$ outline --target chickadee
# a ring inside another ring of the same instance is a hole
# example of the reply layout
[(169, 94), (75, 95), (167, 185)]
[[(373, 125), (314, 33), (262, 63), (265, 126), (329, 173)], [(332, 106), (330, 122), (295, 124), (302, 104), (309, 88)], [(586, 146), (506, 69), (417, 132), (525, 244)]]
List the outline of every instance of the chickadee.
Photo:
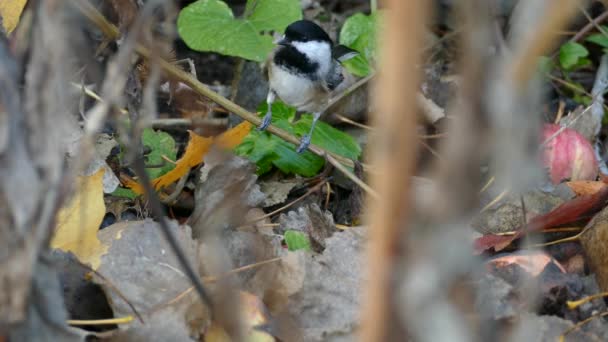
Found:
[(298, 110), (313, 113), (313, 121), (309, 133), (302, 137), (297, 153), (301, 153), (309, 146), (314, 129), (317, 122), (332, 95), (343, 88), (345, 76), (343, 69), (340, 63), (357, 55), (356, 51), (341, 45), (334, 46), (332, 41), (326, 32), (319, 26), (311, 21), (305, 20), (298, 20), (287, 27), (283, 36), (277, 43), (277, 47), (269, 57), (266, 67), (269, 84), (269, 89), (267, 97), (268, 110), (258, 129), (263, 130), (270, 124), (272, 116), (272, 104), (278, 96), (283, 102), (294, 107)]

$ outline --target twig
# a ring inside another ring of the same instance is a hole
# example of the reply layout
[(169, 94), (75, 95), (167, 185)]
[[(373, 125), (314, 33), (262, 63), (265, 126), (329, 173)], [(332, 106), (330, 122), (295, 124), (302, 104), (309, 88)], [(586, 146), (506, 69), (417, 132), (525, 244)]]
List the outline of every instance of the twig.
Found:
[(604, 12), (590, 22), (586, 25), (573, 36), (569, 41), (572, 42), (576, 42), (580, 40), (581, 39), (597, 25), (601, 23), (608, 18), (608, 11), (604, 11)]
[(133, 164), (135, 172), (139, 178), (140, 182), (144, 189), (144, 193), (148, 199), (150, 208), (153, 214), (156, 216), (161, 227), (161, 230), (183, 268), (188, 278), (190, 279), (202, 301), (211, 309), (213, 308), (213, 303), (210, 297), (207, 293), (202, 284), (199, 277), (183, 252), (183, 250), (169, 227), (159, 199), (156, 192), (152, 186), (148, 175), (145, 170), (145, 165), (142, 158), (136, 158)]
[(583, 304), (599, 298), (601, 298), (608, 297), (608, 292), (602, 292), (596, 294), (584, 297), (578, 300), (571, 301), (569, 300), (566, 302), (568, 309), (573, 310)]
[(306, 193), (289, 203), (267, 214), (263, 215), (245, 223), (241, 227), (250, 225), (260, 221), (266, 218), (271, 217), (285, 210), (307, 197), (314, 192), (321, 188), (328, 180), (324, 180), (309, 189)]
[(593, 319), (606, 316), (608, 315), (608, 311), (604, 311), (604, 312), (597, 313), (592, 315), (588, 318), (577, 323), (568, 329), (563, 333), (559, 336), (559, 342), (564, 342), (565, 340), (565, 336), (570, 333), (576, 330), (581, 328), (584, 325), (592, 321)]
[(363, 128), (369, 130), (374, 130), (374, 128), (370, 126), (354, 121), (340, 114), (335, 114), (336, 117), (341, 121), (352, 125), (358, 127)]
[(509, 189), (505, 189), (491, 201), (479, 211), (482, 213), (488, 210), (497, 203), (509, 193)]
[(568, 125), (564, 125), (560, 127), (557, 131), (542, 142), (539, 148), (541, 149), (545, 147), (550, 142), (554, 139), (560, 134), (567, 128), (575, 122), (586, 113), (591, 109), (591, 106), (586, 107), (582, 112), (575, 116), (572, 120), (568, 122)]
[(123, 317), (108, 319), (86, 320), (67, 320), (67, 323), (70, 325), (89, 326), (87, 325), (112, 325), (125, 324), (129, 323), (133, 321), (133, 316), (127, 316)]
[(424, 141), (425, 140), (420, 139), (419, 142), (423, 147), (424, 147), (432, 154), (441, 162), (444, 162), (444, 160), (439, 153)]
[(560, 121), (563, 116), (563, 115), (565, 108), (565, 102), (562, 100), (560, 100), (559, 103), (558, 110), (555, 121), (554, 122), (555, 124), (559, 124)]
[(168, 118), (154, 119), (149, 122), (152, 127), (167, 128), (179, 126), (184, 126), (189, 127), (198, 125), (221, 126), (225, 126), (229, 123), (228, 119), (216, 118), (209, 118), (205, 117), (203, 118), (197, 118), (193, 119), (187, 118)]
[(189, 176), (190, 172), (186, 172), (179, 180), (176, 186), (174, 191), (168, 196), (162, 200), (163, 203), (169, 205), (173, 205), (176, 203), (174, 203), (177, 199), (183, 190), (185, 186), (187, 180)]
[(143, 318), (134, 306), (118, 288), (108, 279), (96, 270), (85, 264), (78, 262), (77, 265), (88, 271), (92, 273), (99, 278), (114, 292), (127, 304), (133, 313), (141, 323), (145, 323), (144, 322)]
[(334, 158), (330, 155), (326, 155), (327, 161), (335, 167), (341, 172), (348, 178), (360, 187), (375, 199), (379, 199), (379, 194), (345, 167)]
[(327, 210), (329, 206), (330, 196), (331, 198), (331, 193), (332, 191), (331, 186), (329, 182), (326, 183), (327, 187), (326, 200), (325, 199), (324, 209)]
[(241, 272), (259, 267), (268, 264), (278, 261), (282, 259), (281, 257), (274, 258), (255, 263), (236, 268), (225, 273), (221, 274), (217, 276), (209, 276), (203, 277), (203, 282), (207, 283), (211, 283), (216, 282), (221, 279)]
[(353, 84), (336, 96), (332, 98), (322, 110), (320, 115), (322, 115), (335, 104), (343, 99), (368, 82), (377, 74), (372, 73), (371, 74), (359, 80)]
[[(203, 278), (203, 282), (207, 283), (210, 282), (215, 282), (225, 277), (244, 271), (248, 270), (268, 264), (278, 261), (283, 258), (280, 257), (270, 259), (236, 268), (225, 273), (217, 276), (209, 276)], [(162, 308), (173, 304), (181, 299), (193, 290), (195, 288), (191, 286), (170, 300), (164, 303), (160, 304), (151, 310), (151, 312), (155, 312)]]
[(418, 138), (423, 139), (435, 139), (442, 138), (447, 136), (447, 133), (437, 133), (435, 134), (431, 134), (419, 135)]

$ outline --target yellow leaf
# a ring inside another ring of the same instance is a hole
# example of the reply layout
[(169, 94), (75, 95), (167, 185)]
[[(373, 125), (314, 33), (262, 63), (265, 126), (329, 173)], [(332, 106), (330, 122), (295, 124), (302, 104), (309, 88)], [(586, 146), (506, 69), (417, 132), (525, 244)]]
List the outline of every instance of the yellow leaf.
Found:
[[(200, 136), (189, 130), (190, 140), (182, 157), (177, 161), (174, 169), (151, 181), (153, 185), (157, 190), (175, 182), (188, 172), (191, 168), (203, 162), (204, 157), (214, 143), (221, 147), (227, 149), (233, 148), (240, 144), (244, 138), (249, 132), (252, 126), (251, 123), (245, 121), (215, 138), (209, 138)], [(143, 189), (139, 183), (131, 180), (127, 180), (122, 183), (138, 194), (143, 194)]]
[(245, 121), (229, 130), (225, 132), (215, 139), (218, 146), (228, 149), (233, 148), (240, 144), (245, 137), (250, 131), (252, 127), (252, 123)]
[(9, 34), (14, 30), (18, 23), (22, 12), (28, 0), (2, 0), (0, 3), (0, 15), (5, 31)]
[(103, 245), (98, 239), (97, 232), (105, 214), (105, 205), (103, 197), (103, 188), (102, 183), (104, 170), (100, 169), (97, 173), (87, 177), (79, 177), (72, 197), (64, 207), (60, 209), (57, 219), (57, 224), (53, 238), (51, 242), (51, 247), (74, 253), (80, 261), (86, 264), (90, 264), (93, 269), (97, 269), (101, 261), (101, 256), (107, 252), (108, 247)]
[(152, 181), (152, 183), (157, 190), (171, 184), (179, 179), (190, 170), (190, 168), (202, 163), (204, 155), (207, 153), (210, 148), (214, 138), (208, 138), (200, 136), (189, 130), (190, 136), (190, 141), (183, 155), (176, 163), (175, 168)]

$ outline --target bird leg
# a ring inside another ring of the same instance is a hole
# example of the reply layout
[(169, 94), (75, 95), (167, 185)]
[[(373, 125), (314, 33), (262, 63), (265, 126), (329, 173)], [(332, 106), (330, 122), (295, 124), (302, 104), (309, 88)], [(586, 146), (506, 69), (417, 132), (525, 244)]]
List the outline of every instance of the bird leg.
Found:
[(266, 100), (268, 109), (264, 117), (263, 118), (258, 130), (262, 131), (264, 130), (270, 125), (272, 117), (272, 105), (275, 100), (276, 96), (275, 92), (271, 89), (270, 88)]
[(313, 119), (309, 133), (305, 135), (301, 138), (301, 142), (299, 146), (296, 151), (297, 153), (301, 153), (305, 151), (307, 149), (311, 142), (311, 138), (315, 127), (318, 120), (322, 112), (315, 112), (317, 113), (313, 113)]

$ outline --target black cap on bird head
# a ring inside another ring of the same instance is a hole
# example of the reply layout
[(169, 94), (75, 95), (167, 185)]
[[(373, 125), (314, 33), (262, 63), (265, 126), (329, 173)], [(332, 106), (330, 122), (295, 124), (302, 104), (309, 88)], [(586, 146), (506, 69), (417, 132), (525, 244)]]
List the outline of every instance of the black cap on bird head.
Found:
[(331, 46), (332, 42), (328, 34), (318, 25), (311, 21), (307, 20), (300, 20), (292, 23), (285, 29), (284, 40), (290, 42), (298, 42), (317, 41), (328, 42)]

